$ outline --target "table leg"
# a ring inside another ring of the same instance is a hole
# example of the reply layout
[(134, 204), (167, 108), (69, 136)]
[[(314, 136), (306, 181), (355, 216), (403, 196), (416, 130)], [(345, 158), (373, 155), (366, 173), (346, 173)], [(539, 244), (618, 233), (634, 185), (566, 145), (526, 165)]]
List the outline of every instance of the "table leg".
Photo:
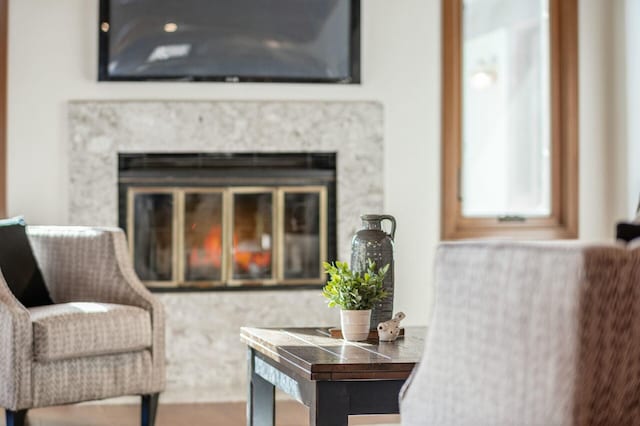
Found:
[(248, 363), (249, 367), (248, 376), (248, 385), (247, 414), (247, 426), (275, 426), (275, 386), (255, 373), (254, 367), (255, 365), (254, 353), (252, 349), (248, 349)]
[(315, 382), (314, 394), (309, 404), (310, 410), (310, 426), (348, 426), (348, 415), (387, 414), (399, 413), (398, 394), (405, 380), (361, 380), (359, 381), (321, 381)]
[(348, 426), (348, 420), (350, 399), (347, 387), (341, 383), (331, 382), (317, 382), (315, 396), (314, 400), (310, 407), (310, 426)]

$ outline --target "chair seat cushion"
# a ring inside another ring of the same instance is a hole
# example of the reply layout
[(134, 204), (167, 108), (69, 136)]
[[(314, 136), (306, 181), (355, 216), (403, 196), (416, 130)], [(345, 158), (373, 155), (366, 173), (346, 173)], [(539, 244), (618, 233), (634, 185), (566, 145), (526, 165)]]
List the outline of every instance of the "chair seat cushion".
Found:
[(76, 302), (29, 308), (33, 325), (34, 355), (35, 361), (42, 362), (129, 352), (145, 349), (152, 345), (150, 314), (143, 309), (130, 306), (102, 303)]

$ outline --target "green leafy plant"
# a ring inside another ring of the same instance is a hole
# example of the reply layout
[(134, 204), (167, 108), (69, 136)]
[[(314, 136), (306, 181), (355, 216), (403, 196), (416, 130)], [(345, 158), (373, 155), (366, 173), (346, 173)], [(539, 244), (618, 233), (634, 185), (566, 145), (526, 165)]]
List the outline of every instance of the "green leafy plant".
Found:
[(352, 271), (347, 263), (338, 261), (334, 263), (323, 262), (323, 267), (326, 273), (329, 274), (329, 280), (323, 289), (322, 293), (328, 300), (328, 307), (340, 306), (343, 310), (367, 310), (372, 308), (374, 304), (386, 298), (388, 294), (383, 287), (383, 280), (389, 268), (389, 264), (376, 270), (376, 264), (371, 259), (367, 259), (367, 270), (363, 273)]

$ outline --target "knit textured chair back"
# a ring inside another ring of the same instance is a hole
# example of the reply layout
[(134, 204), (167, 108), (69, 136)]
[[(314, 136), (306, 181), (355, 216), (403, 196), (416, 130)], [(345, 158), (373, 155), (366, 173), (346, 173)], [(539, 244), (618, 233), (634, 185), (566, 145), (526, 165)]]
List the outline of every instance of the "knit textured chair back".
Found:
[(464, 242), (444, 244), (438, 249), (436, 263), (436, 301), (423, 358), (405, 387), (401, 400), (402, 425), (462, 426), (467, 425), (615, 425), (634, 424), (640, 419), (640, 250), (618, 246), (599, 246), (577, 243)]

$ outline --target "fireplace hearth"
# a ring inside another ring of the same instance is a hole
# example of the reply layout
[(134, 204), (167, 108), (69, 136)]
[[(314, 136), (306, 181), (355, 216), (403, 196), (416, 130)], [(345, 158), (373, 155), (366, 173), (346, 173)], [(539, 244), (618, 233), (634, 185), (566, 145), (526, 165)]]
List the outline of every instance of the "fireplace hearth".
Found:
[(218, 290), (225, 289), (321, 286), (325, 280), (321, 267), (323, 261), (336, 259), (336, 153), (120, 153), (118, 160), (119, 224), (127, 234), (133, 262), (138, 276), (151, 289), (162, 291), (187, 290)]

